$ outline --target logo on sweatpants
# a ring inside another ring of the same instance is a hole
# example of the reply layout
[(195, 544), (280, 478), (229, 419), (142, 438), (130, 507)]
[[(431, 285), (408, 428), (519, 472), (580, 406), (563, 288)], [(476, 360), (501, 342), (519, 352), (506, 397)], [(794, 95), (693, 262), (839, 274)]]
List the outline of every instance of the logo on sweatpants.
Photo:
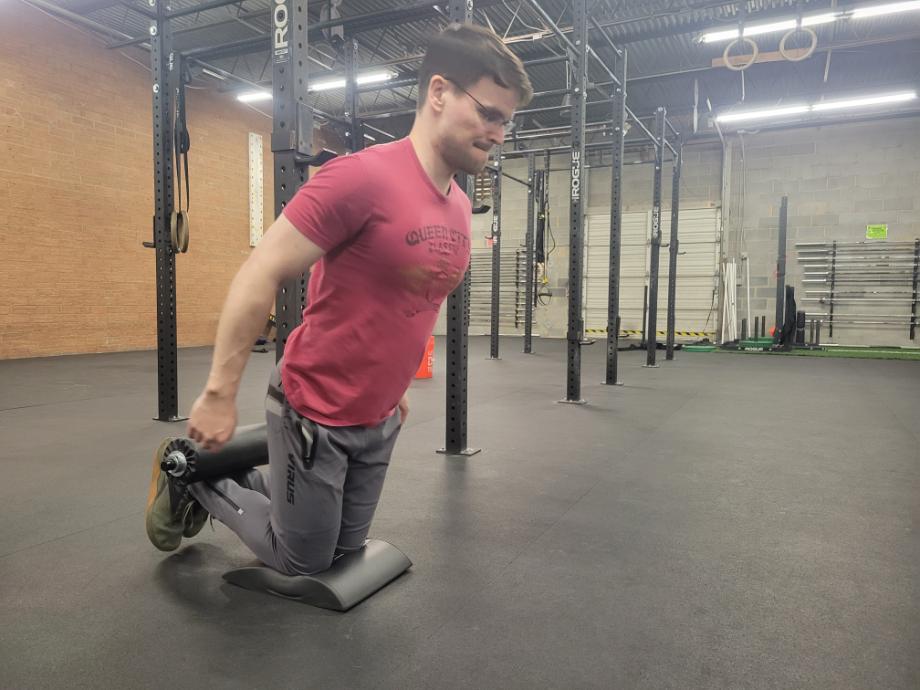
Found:
[(295, 505), (294, 491), (295, 473), (294, 456), (289, 453), (286, 476), (286, 499), (289, 505)]

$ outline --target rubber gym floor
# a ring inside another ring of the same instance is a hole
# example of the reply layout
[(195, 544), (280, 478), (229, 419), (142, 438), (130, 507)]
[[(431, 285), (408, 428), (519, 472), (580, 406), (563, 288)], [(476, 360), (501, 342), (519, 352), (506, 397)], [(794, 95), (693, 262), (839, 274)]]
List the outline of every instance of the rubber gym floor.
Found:
[[(920, 543), (916, 527), (920, 502), (920, 362), (785, 357), (730, 357), (686, 352), (657, 369), (642, 369), (643, 352), (620, 353), (622, 387), (603, 387), (603, 344), (583, 349), (583, 407), (556, 404), (564, 394), (564, 342), (535, 340), (536, 355), (522, 355), (520, 339), (503, 339), (501, 361), (487, 361), (488, 339), (471, 338), (469, 441), (484, 452), (463, 460), (434, 454), (444, 439), (444, 343), (438, 342), (435, 379), (413, 383), (411, 415), (398, 444), (371, 535), (394, 542), (415, 561), (411, 571), (346, 614), (328, 612), (224, 584), (221, 573), (253, 559), (230, 531), (217, 524), (168, 555), (148, 544), (142, 523), (152, 452), (161, 438), (184, 429), (150, 420), (156, 409), (155, 354), (146, 352), (0, 362), (0, 468), (0, 688), (920, 688)], [(240, 397), (240, 423), (257, 423), (273, 354), (253, 354)], [(180, 350), (180, 409), (187, 410), (206, 377), (210, 349)]]

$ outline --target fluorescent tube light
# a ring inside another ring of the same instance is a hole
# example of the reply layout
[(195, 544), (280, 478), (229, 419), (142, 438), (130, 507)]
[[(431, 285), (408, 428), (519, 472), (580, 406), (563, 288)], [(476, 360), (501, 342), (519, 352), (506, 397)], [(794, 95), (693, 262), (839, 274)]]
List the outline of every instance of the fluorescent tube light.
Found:
[(851, 99), (828, 101), (814, 104), (812, 110), (817, 111), (821, 111), (868, 106), (890, 103), (905, 102), (917, 98), (917, 92), (904, 92)]
[[(910, 0), (876, 5), (870, 5), (842, 11), (807, 16), (802, 18), (802, 27), (808, 27), (824, 24), (843, 19), (864, 19), (911, 11), (920, 11), (920, 0)], [(744, 27), (744, 37), (751, 37), (768, 33), (791, 30), (796, 28), (796, 19), (792, 19), (760, 24), (752, 24)], [(704, 33), (701, 37), (702, 43), (712, 43), (733, 40), (739, 38), (739, 32), (737, 28), (726, 30), (715, 31)]]
[(359, 75), (356, 80), (357, 84), (362, 85), (387, 81), (393, 78), (393, 73), (386, 71), (378, 71)]
[[(346, 78), (320, 80), (308, 85), (308, 91), (321, 91), (339, 89), (344, 89), (346, 85)], [(393, 73), (388, 71), (379, 71), (362, 74), (358, 76), (356, 80), (358, 85), (362, 85), (383, 82), (387, 81), (393, 78)]]
[(237, 100), (244, 103), (251, 102), (268, 100), (272, 100), (272, 93), (265, 91), (254, 91), (250, 92), (244, 92), (237, 95)]
[(806, 113), (810, 111), (810, 106), (806, 105), (801, 105), (797, 106), (788, 106), (721, 114), (717, 116), (716, 120), (721, 123), (748, 120), (765, 119)]
[[(790, 19), (769, 23), (748, 25), (744, 27), (744, 37), (747, 38), (768, 33), (792, 30), (796, 28), (796, 19)], [(810, 27), (833, 22), (844, 16), (841, 12), (807, 16), (802, 18), (802, 27)], [(722, 31), (708, 32), (701, 37), (702, 42), (707, 43), (721, 42), (739, 38), (739, 29), (731, 29)]]
[(321, 91), (345, 88), (346, 81), (343, 77), (342, 79), (337, 79), (318, 81), (308, 85), (308, 91)]
[(220, 80), (226, 80), (225, 76), (221, 74), (211, 70), (207, 68), (202, 68), (202, 73), (209, 75)]
[(861, 7), (851, 10), (849, 17), (856, 19), (867, 18), (903, 12), (920, 10), (920, 1), (915, 0), (913, 1), (889, 3), (880, 5)]
[(917, 98), (917, 93), (913, 91), (832, 100), (808, 105), (782, 106), (757, 110), (724, 113), (717, 116), (716, 121), (721, 123), (776, 118), (802, 114), (810, 112), (819, 112), (851, 108), (865, 107), (910, 101)]

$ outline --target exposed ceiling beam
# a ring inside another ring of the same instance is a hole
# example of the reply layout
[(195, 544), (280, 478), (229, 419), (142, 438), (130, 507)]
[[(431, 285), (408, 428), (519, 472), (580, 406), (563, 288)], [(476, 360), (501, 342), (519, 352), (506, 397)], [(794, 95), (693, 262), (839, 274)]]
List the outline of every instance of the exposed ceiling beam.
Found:
[[(389, 25), (394, 25), (434, 18), (443, 18), (439, 8), (429, 0), (416, 3), (314, 23), (308, 26), (308, 36), (310, 40), (320, 40), (324, 38), (323, 31), (330, 28), (342, 26), (349, 35), (381, 29)], [(214, 59), (230, 57), (268, 50), (270, 41), (270, 33), (241, 41), (236, 41), (193, 49), (185, 53), (204, 59)], [(498, 4), (503, 0), (479, 0), (476, 8), (485, 8)]]
[(77, 13), (65, 9), (46, 0), (21, 0), (24, 2), (35, 7), (84, 27), (113, 38), (123, 39), (131, 37), (129, 35), (117, 30), (87, 18)]
[(76, 0), (66, 4), (64, 8), (78, 14), (85, 15), (98, 10), (103, 9), (117, 5), (123, 5), (119, 0)]

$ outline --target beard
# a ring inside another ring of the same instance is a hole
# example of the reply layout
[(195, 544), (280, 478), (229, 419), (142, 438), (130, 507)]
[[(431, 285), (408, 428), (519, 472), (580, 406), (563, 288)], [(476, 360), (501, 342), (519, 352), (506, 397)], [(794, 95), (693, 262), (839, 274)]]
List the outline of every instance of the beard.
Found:
[(453, 136), (447, 136), (443, 142), (442, 153), (444, 159), (452, 168), (470, 175), (475, 175), (483, 171), (488, 161), (488, 153), (492, 150), (492, 145), (486, 142), (477, 142), (471, 143), (467, 140), (465, 141)]

